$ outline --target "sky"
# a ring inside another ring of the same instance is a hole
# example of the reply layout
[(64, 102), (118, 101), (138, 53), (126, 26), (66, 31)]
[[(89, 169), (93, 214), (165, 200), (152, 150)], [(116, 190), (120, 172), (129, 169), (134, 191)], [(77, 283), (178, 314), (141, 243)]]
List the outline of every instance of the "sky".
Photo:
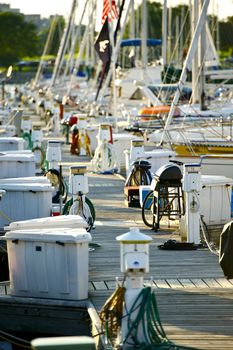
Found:
[[(5, 0), (4, 3), (8, 3), (13, 8), (19, 8), (22, 13), (27, 14), (41, 14), (42, 17), (48, 17), (51, 15), (58, 14), (62, 15), (67, 18), (71, 8), (72, 0), (27, 0)], [(233, 0), (210, 0), (209, 13), (213, 13), (216, 15), (218, 10), (218, 15), (220, 19), (224, 19), (228, 16), (233, 16)], [(189, 4), (189, 0), (167, 0), (168, 6), (175, 6), (179, 4)], [(79, 0), (79, 3), (85, 3), (85, 0)], [(101, 2), (101, 0), (97, 0), (95, 1)], [(163, 0), (156, 0), (161, 2)], [(139, 0), (135, 0), (138, 2)]]

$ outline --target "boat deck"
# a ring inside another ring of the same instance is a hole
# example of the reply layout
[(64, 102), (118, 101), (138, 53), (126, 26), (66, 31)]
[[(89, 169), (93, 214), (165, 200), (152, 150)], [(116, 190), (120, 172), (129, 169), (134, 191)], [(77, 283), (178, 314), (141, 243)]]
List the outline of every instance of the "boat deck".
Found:
[[(140, 208), (127, 207), (124, 202), (124, 178), (118, 175), (88, 173), (89, 197), (95, 206), (96, 214), (95, 228), (91, 232), (94, 244), (89, 253), (89, 299), (98, 313), (107, 299), (113, 292), (116, 286), (116, 277), (120, 281), (123, 277), (120, 271), (120, 249), (119, 244), (116, 240), (117, 236), (127, 232), (130, 227), (138, 226), (141, 232), (150, 236), (154, 239), (150, 245), (150, 272), (145, 277), (145, 284), (153, 287), (157, 302), (161, 321), (168, 337), (178, 345), (189, 346), (201, 350), (209, 349), (216, 350), (233, 349), (233, 281), (225, 279), (216, 255), (212, 254), (208, 249), (201, 249), (190, 251), (175, 251), (158, 249), (158, 245), (171, 238), (179, 239), (176, 226), (168, 228), (165, 222), (161, 230), (155, 232), (146, 227), (142, 221)], [(66, 145), (64, 153), (64, 161), (63, 165), (64, 175), (67, 176), (70, 163), (79, 162), (88, 165), (89, 160), (84, 157), (70, 156)], [(76, 303), (76, 307), (87, 307), (88, 301)], [(4, 295), (8, 288), (0, 286), (0, 292)], [(66, 302), (71, 306), (72, 302)]]

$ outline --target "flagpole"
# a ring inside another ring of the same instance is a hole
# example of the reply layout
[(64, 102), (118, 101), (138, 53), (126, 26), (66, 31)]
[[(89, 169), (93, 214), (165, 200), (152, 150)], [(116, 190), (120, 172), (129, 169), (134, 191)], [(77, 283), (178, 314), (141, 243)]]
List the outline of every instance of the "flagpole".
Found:
[[(111, 61), (112, 79), (112, 88), (113, 106), (113, 114), (115, 122), (115, 127), (117, 132), (118, 128), (117, 121), (118, 121), (117, 114), (117, 98), (115, 82), (116, 80), (116, 63), (114, 59), (113, 58), (113, 54), (115, 46), (114, 37), (113, 21), (111, 21), (110, 24), (110, 43), (112, 48), (111, 57)], [(112, 13), (112, 0), (110, 0), (110, 13)]]
[[(125, 17), (121, 28), (120, 34), (117, 40), (116, 44), (112, 53), (112, 58), (114, 62), (115, 63), (116, 63), (120, 46), (121, 41), (123, 37), (123, 34), (125, 29), (128, 16), (131, 3), (132, 0), (129, 0), (128, 5), (128, 6), (126, 9)], [(100, 102), (100, 104), (104, 96), (106, 90), (109, 84), (111, 79), (111, 75), (112, 71), (110, 69), (105, 80), (104, 86), (103, 86), (101, 95), (98, 99)]]

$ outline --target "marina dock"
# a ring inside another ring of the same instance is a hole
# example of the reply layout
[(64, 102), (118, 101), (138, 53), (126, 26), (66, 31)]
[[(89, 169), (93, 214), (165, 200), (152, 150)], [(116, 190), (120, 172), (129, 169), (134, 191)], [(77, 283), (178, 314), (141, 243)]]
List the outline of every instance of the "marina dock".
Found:
[[(157, 233), (144, 226), (141, 215), (141, 208), (129, 207), (124, 204), (124, 177), (119, 174), (97, 174), (88, 172), (89, 192), (88, 196), (94, 204), (96, 213), (95, 228), (91, 231), (92, 241), (89, 251), (89, 299), (82, 301), (56, 301), (30, 298), (8, 297), (8, 286), (2, 282), (0, 288), (1, 293), (0, 304), (2, 324), (7, 323), (12, 324), (12, 320), (15, 319), (14, 326), (25, 316), (33, 328), (36, 319), (40, 327), (45, 323), (46, 319), (56, 323), (56, 331), (63, 330), (65, 335), (75, 335), (78, 329), (84, 334), (88, 334), (88, 329), (98, 322), (98, 313), (116, 287), (116, 282), (121, 283), (123, 276), (120, 270), (120, 248), (116, 237), (129, 231), (130, 227), (138, 227), (140, 231), (153, 238), (150, 248), (150, 271), (145, 280), (145, 284), (153, 288), (156, 298), (162, 324), (169, 340), (173, 341), (178, 345), (188, 346), (198, 349), (210, 349), (214, 350), (233, 349), (233, 280), (226, 280), (218, 262), (218, 256), (213, 254), (207, 249), (200, 249), (189, 251), (174, 251), (157, 249), (159, 245), (171, 238), (180, 240), (176, 226), (168, 228), (165, 224)], [(69, 166), (74, 163), (89, 165), (89, 159), (85, 157), (71, 156), (67, 145), (63, 145), (63, 169), (64, 177), (68, 176)], [(91, 318), (88, 326), (87, 309)], [(46, 330), (42, 327), (42, 333)]]

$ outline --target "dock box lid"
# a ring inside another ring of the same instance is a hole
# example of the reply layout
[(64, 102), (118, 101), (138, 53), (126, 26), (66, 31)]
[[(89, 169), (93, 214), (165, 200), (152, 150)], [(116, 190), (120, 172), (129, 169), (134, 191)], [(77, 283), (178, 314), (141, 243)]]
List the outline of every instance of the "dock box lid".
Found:
[(6, 161), (11, 162), (31, 162), (35, 160), (34, 155), (32, 154), (23, 154), (25, 153), (20, 154), (8, 153), (10, 154), (2, 153), (1, 151), (0, 156), (0, 162)]
[(25, 229), (48, 228), (46, 229), (57, 228), (65, 227), (74, 228), (83, 228), (87, 227), (87, 224), (83, 217), (79, 215), (58, 215), (60, 216), (47, 217), (35, 219), (11, 222), (9, 226), (3, 228), (7, 231), (12, 231)]
[(208, 175), (202, 175), (201, 178), (202, 187), (220, 186), (228, 186), (226, 185), (232, 186), (233, 184), (233, 180), (232, 178), (228, 178), (224, 176)]
[(19, 183), (21, 182), (15, 183), (7, 183), (3, 181), (0, 180), (0, 188), (6, 191), (12, 191), (31, 192), (43, 192), (47, 191), (47, 192), (51, 191), (51, 192), (55, 189), (50, 185), (52, 184), (44, 183)]
[(128, 133), (114, 133), (113, 136), (113, 140), (116, 141), (130, 141), (135, 139), (137, 138), (133, 135)]
[(19, 137), (1, 137), (0, 139), (0, 143), (8, 143), (6, 144), (12, 143), (10, 144), (17, 143), (24, 143), (24, 139)]
[(5, 234), (4, 239), (9, 240), (14, 240), (16, 244), (18, 240), (19, 241), (36, 242), (55, 243), (60, 244), (77, 243), (75, 244), (81, 243), (90, 242), (92, 239), (91, 235), (83, 228), (54, 228), (40, 229), (36, 229), (22, 230), (10, 231)]
[(43, 183), (51, 185), (51, 184), (47, 177), (45, 176), (32, 176), (30, 177), (24, 177), (10, 178), (6, 178), (0, 179), (0, 183), (3, 184), (22, 183), (20, 184), (27, 183), (31, 184), (36, 183)]
[(175, 156), (175, 152), (168, 150), (157, 149), (153, 150), (144, 152), (144, 156), (147, 158), (158, 158), (167, 157), (171, 157)]

